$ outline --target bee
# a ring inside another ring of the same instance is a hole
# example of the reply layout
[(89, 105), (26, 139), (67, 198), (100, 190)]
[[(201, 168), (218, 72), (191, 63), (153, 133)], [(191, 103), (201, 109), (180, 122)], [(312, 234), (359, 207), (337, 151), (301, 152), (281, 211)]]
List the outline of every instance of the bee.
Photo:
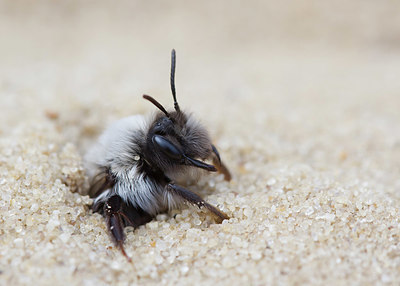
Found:
[(121, 119), (113, 124), (99, 137), (98, 141), (86, 155), (86, 160), (90, 170), (93, 174), (88, 195), (94, 199), (92, 210), (104, 216), (111, 237), (115, 243), (121, 250), (124, 256), (130, 260), (125, 251), (123, 245), (125, 239), (124, 228), (129, 225), (135, 228), (152, 220), (156, 215), (178, 207), (185, 203), (192, 204), (206, 209), (214, 215), (219, 223), (229, 218), (226, 214), (214, 206), (208, 203), (198, 195), (179, 184), (183, 179), (196, 180), (205, 171), (222, 173), (227, 181), (231, 180), (231, 175), (228, 169), (222, 162), (218, 151), (211, 141), (207, 130), (190, 114), (183, 112), (180, 108), (176, 98), (175, 77), (176, 53), (172, 49), (170, 82), (174, 105), (174, 110), (167, 111), (159, 102), (149, 95), (142, 96), (160, 110), (148, 120), (142, 115), (136, 115)]

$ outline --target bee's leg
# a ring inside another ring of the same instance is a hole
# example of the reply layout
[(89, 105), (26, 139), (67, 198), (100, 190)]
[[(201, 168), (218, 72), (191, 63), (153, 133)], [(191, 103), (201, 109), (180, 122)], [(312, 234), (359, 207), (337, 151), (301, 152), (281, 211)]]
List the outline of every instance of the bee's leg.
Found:
[(104, 208), (105, 202), (100, 200), (95, 200), (93, 204), (92, 206), (91, 204), (91, 210), (92, 208), (93, 212), (97, 212), (103, 215), (104, 211)]
[(103, 168), (102, 169), (98, 174), (93, 177), (91, 182), (90, 185), (89, 191), (88, 193), (91, 198), (96, 198), (109, 189), (115, 184), (113, 177), (110, 173), (109, 169)]
[(204, 206), (206, 208), (217, 217), (218, 217), (219, 221), (221, 222), (226, 219), (230, 218), (224, 213), (212, 205), (203, 200), (200, 196), (180, 186), (173, 183), (168, 183), (166, 186), (166, 190), (171, 193), (178, 196), (188, 202), (192, 204), (196, 205), (200, 208)]
[(124, 218), (125, 224), (125, 226), (131, 226), (135, 228), (145, 224), (153, 219), (153, 216), (149, 214), (140, 208), (139, 207), (135, 207), (129, 204), (124, 203), (122, 206), (122, 213)]
[(217, 169), (220, 174), (221, 172), (224, 176), (224, 178), (226, 181), (230, 181), (231, 179), (231, 175), (228, 169), (221, 160), (220, 156), (218, 151), (214, 145), (212, 145), (212, 150), (214, 154), (213, 159), (213, 163)]
[(115, 243), (119, 246), (124, 256), (131, 262), (131, 259), (126, 253), (123, 246), (123, 243), (125, 239), (123, 217), (124, 215), (121, 210), (122, 200), (118, 195), (114, 195), (108, 198), (104, 206), (104, 214), (106, 218), (107, 226)]

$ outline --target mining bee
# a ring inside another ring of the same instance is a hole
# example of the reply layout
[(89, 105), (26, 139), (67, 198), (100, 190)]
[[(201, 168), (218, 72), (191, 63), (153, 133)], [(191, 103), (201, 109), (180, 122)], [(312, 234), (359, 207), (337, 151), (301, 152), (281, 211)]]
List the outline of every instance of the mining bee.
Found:
[[(175, 50), (172, 50), (170, 83), (174, 102), (174, 110), (167, 111), (159, 102), (149, 95), (142, 95), (160, 110), (149, 120), (140, 114), (121, 119), (110, 126), (100, 137), (98, 141), (87, 154), (86, 160), (93, 174), (89, 194), (94, 200), (92, 207), (93, 211), (101, 213), (105, 218), (111, 236), (126, 257), (130, 260), (122, 246), (125, 238), (124, 227), (131, 226), (135, 228), (150, 221), (158, 214), (178, 207), (184, 202), (203, 207), (214, 214), (218, 223), (229, 218), (226, 214), (204, 200), (200, 196), (178, 184), (183, 179), (196, 179), (205, 171), (223, 173), (225, 180), (230, 181), (231, 175), (227, 168), (222, 162), (218, 151), (211, 141), (208, 132), (192, 115), (181, 110), (176, 98), (175, 81), (175, 69), (176, 57)], [(212, 164), (205, 162), (210, 160)]]

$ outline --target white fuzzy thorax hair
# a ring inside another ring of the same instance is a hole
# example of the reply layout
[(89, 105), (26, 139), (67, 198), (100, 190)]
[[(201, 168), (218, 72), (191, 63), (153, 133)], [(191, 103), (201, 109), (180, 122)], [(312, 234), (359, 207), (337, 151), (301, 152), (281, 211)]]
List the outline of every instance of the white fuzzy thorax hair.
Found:
[[(123, 201), (136, 207), (140, 207), (149, 214), (154, 215), (165, 210), (175, 208), (181, 204), (182, 200), (165, 191), (164, 186), (140, 171), (137, 165), (141, 155), (140, 153), (139, 140), (144, 141), (150, 125), (146, 122), (152, 122), (141, 115), (136, 115), (121, 119), (110, 125), (99, 138), (96, 144), (90, 149), (85, 158), (88, 171), (90, 176), (93, 177), (102, 169), (107, 169), (115, 177), (115, 185), (111, 188), (105, 191), (95, 199), (95, 203), (104, 202), (113, 194), (119, 195)], [(179, 172), (165, 172), (168, 177), (177, 182), (182, 181), (182, 179), (188, 180), (197, 178), (201, 172), (198, 168), (188, 167), (182, 167)], [(187, 122), (188, 126), (193, 126), (198, 123), (189, 115)], [(134, 150), (138, 150), (137, 154)]]

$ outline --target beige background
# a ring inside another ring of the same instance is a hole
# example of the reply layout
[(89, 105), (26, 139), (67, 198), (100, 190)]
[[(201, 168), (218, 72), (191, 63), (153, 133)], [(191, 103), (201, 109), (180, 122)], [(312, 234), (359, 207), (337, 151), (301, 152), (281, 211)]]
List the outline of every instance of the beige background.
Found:
[[(400, 22), (398, 1), (206, 1), (121, 1), (117, 3), (104, 1), (0, 1), (0, 283), (5, 285), (36, 284), (102, 285), (114, 282), (119, 285), (138, 284), (260, 285), (273, 284), (317, 284), (321, 285), (398, 284), (400, 275), (399, 223), (400, 185)], [(134, 260), (130, 265), (110, 240), (102, 218), (88, 209), (89, 199), (78, 194), (86, 192), (87, 182), (82, 162), (83, 155), (107, 124), (122, 117), (138, 113), (151, 113), (155, 108), (140, 98), (143, 93), (152, 95), (165, 105), (172, 107), (169, 85), (170, 51), (174, 47), (177, 51), (177, 92), (181, 107), (195, 113), (207, 127), (235, 178), (228, 184), (219, 176), (209, 175), (190, 187), (229, 214), (233, 218), (217, 226), (206, 212), (189, 207), (159, 216), (151, 223), (135, 231), (127, 230), (126, 251)]]

